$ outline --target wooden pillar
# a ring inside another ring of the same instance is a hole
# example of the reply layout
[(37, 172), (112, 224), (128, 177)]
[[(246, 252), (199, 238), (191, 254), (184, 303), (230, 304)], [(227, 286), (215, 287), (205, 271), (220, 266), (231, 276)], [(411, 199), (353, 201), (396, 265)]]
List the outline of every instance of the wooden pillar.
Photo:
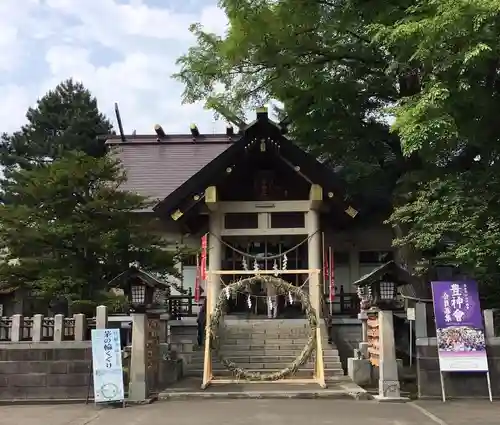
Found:
[[(308, 234), (308, 269), (321, 269), (322, 266), (321, 261), (322, 256), (321, 247), (320, 219), (318, 209), (322, 202), (322, 190), (321, 186), (313, 184), (310, 191), (310, 208), (307, 214), (306, 219)], [(320, 277), (318, 273), (314, 273), (310, 275), (309, 284), (309, 294), (311, 302), (318, 316), (318, 318), (321, 317), (321, 300)]]
[(205, 202), (210, 211), (209, 219), (208, 252), (208, 270), (209, 272), (207, 286), (208, 284), (207, 293), (210, 291), (210, 306), (206, 306), (213, 312), (221, 288), (220, 275), (213, 274), (212, 272), (221, 269), (222, 257), (222, 247), (221, 238), (223, 217), (218, 208), (217, 197), (217, 191), (215, 186), (211, 186), (205, 190)]

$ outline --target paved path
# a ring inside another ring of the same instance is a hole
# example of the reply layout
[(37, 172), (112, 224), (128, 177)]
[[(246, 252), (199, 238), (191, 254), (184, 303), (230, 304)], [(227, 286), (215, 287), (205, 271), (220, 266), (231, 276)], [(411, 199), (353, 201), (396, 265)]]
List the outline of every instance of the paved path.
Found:
[(0, 425), (107, 425), (111, 424), (128, 425), (191, 425), (199, 423), (205, 425), (302, 425), (306, 424), (323, 425), (337, 424), (344, 425), (499, 425), (498, 414), (500, 406), (498, 402), (492, 404), (488, 402), (451, 402), (444, 405), (439, 402), (425, 402), (401, 404), (378, 403), (369, 401), (315, 400), (298, 400), (199, 400), (160, 402), (151, 405), (135, 406), (124, 409), (102, 408), (80, 405), (8, 406), (0, 406)]

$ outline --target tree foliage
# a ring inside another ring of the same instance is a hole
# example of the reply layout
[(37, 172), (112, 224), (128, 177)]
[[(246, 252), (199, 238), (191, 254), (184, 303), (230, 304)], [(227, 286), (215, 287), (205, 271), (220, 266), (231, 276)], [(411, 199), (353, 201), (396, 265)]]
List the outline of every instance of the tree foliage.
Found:
[(77, 301), (91, 304), (107, 298), (107, 283), (129, 267), (130, 263), (139, 263), (144, 270), (175, 274), (173, 267), (176, 254), (162, 249), (164, 244), (152, 227), (154, 223), (139, 212), (150, 206), (145, 198), (119, 189), (126, 177), (119, 163), (106, 153), (105, 141), (97, 138), (110, 133), (112, 128), (108, 119), (98, 111), (96, 100), (82, 84), (68, 80), (60, 84), (37, 102), (36, 108), (30, 108), (27, 113), (28, 122), (19, 131), (9, 135), (3, 135), (0, 147), (0, 163), (4, 168), (4, 177), (1, 182), (3, 203), (0, 207), (0, 243), (4, 253), (0, 267), (0, 285), (22, 289), (45, 300)]
[(0, 277), (2, 281), (12, 284), (49, 299), (97, 300), (109, 281), (128, 268), (130, 263), (138, 262), (145, 270), (175, 273), (173, 269), (174, 254), (163, 249), (161, 238), (155, 234), (149, 223), (137, 219), (137, 212), (149, 206), (144, 197), (118, 190), (125, 177), (120, 164), (110, 157), (96, 158), (77, 152), (69, 153), (47, 166), (16, 172), (15, 180), (8, 186), (12, 201), (0, 208), (0, 237), (8, 253), (0, 267)]
[(369, 193), (371, 198), (390, 199), (393, 211), (390, 223), (400, 229), (396, 244), (440, 254), (442, 261), (460, 264), (471, 274), (490, 279), (496, 275), (500, 260), (497, 247), (500, 242), (500, 221), (497, 202), (499, 128), (496, 121), (499, 108), (500, 72), (499, 50), (500, 4), (495, 0), (428, 0), (408, 1), (314, 0), (303, 2), (292, 0), (222, 0), (221, 5), (229, 17), (229, 28), (223, 37), (207, 33), (198, 24), (191, 27), (199, 42), (178, 60), (182, 70), (175, 76), (185, 84), (185, 102), (204, 100), (210, 109), (222, 105), (241, 114), (249, 108), (273, 100), (280, 101), (292, 124), (292, 135), (313, 153), (327, 157), (347, 179), (352, 193)]
[(103, 141), (96, 138), (110, 133), (112, 128), (110, 121), (98, 110), (97, 101), (83, 85), (70, 79), (61, 83), (54, 89), (38, 100), (35, 108), (29, 108), (26, 114), (27, 122), (20, 130), (11, 134), (2, 134), (0, 146), (0, 162), (7, 176), (18, 168), (27, 169), (37, 165), (49, 163), (54, 160), (59, 158), (69, 151), (80, 151), (94, 157), (102, 157), (106, 151)]

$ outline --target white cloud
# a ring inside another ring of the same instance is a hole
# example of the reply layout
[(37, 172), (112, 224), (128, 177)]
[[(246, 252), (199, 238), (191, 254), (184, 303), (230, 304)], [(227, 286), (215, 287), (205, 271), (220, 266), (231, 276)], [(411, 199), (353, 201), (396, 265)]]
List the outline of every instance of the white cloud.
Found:
[[(98, 99), (101, 110), (113, 118), (114, 101), (119, 103), (125, 129), (128, 133), (134, 128), (140, 133), (151, 133), (154, 124), (158, 122), (169, 132), (188, 132), (190, 122), (196, 122), (201, 131), (212, 132), (214, 126), (211, 112), (203, 110), (202, 105), (181, 105), (182, 85), (170, 78), (176, 70), (175, 61), (195, 41), (187, 29), (191, 23), (201, 22), (208, 30), (223, 33), (227, 20), (223, 12), (215, 4), (216, 0), (206, 0), (205, 6), (196, 11), (180, 12), (169, 5), (167, 0), (162, 8), (150, 6), (146, 0), (78, 0), (0, 0), (0, 56), (10, 59), (0, 66), (0, 95), (4, 101), (0, 104), (0, 131), (13, 131), (23, 123), (26, 109), (48, 90), (69, 77), (82, 81)], [(170, 0), (174, 6), (178, 6), (178, 0)], [(217, 128), (222, 129), (225, 123), (218, 123)]]

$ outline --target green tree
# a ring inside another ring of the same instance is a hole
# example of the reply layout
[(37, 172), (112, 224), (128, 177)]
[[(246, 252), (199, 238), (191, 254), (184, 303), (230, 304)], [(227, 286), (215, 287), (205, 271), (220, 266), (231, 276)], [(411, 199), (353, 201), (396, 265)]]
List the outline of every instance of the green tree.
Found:
[(401, 202), (392, 215), (390, 223), (404, 223), (409, 232), (396, 240), (396, 245), (406, 244), (437, 255), (434, 261), (459, 265), (467, 274), (480, 278), (487, 295), (497, 304), (500, 300), (500, 291), (496, 290), (500, 269), (500, 233), (499, 184), (500, 130), (497, 124), (497, 112), (500, 107), (500, 68), (498, 39), (500, 35), (500, 6), (498, 2), (486, 0), (455, 1), (418, 1), (401, 20), (372, 26), (374, 37), (381, 42), (385, 49), (394, 53), (394, 62), (411, 66), (422, 88), (416, 93), (402, 100), (393, 110), (395, 121), (393, 128), (399, 135), (405, 154), (416, 153), (427, 162), (425, 175), (420, 175), (415, 186), (401, 194)]
[(0, 207), (0, 238), (7, 254), (0, 266), (0, 281), (13, 285), (49, 300), (57, 299), (98, 301), (103, 295), (109, 281), (129, 267), (130, 263), (139, 263), (143, 269), (155, 272), (176, 274), (173, 267), (175, 254), (162, 248), (163, 242), (151, 227), (151, 221), (139, 220), (137, 212), (149, 206), (144, 197), (119, 190), (125, 178), (121, 165), (109, 156), (97, 158), (77, 152), (68, 152), (65, 156), (45, 166), (16, 172), (8, 185), (11, 202)]
[[(494, 209), (497, 190), (492, 176), (498, 164), (498, 133), (497, 118), (500, 68), (498, 59), (499, 3), (493, 0), (427, 0), (411, 1), (312, 0), (304, 3), (291, 0), (222, 0), (221, 5), (229, 17), (229, 29), (223, 37), (207, 33), (198, 25), (191, 27), (199, 42), (178, 60), (182, 70), (175, 76), (185, 84), (185, 102), (205, 101), (208, 108), (224, 107), (242, 115), (249, 108), (273, 100), (281, 101), (292, 124), (292, 135), (312, 152), (329, 160), (347, 180), (352, 194), (365, 194), (362, 206), (385, 203), (395, 212), (390, 221), (395, 227), (398, 245), (406, 247), (406, 260), (412, 265), (421, 257), (419, 250), (448, 253), (442, 257), (470, 269), (484, 270), (487, 276), (494, 276), (499, 259), (493, 245), (481, 252), (469, 245), (472, 235), (490, 234), (495, 245), (500, 238), (491, 234), (498, 212), (477, 209), (481, 202)], [(462, 205), (461, 213), (476, 211), (483, 219), (468, 215), (462, 223), (445, 220), (456, 215), (458, 204)], [(442, 242), (454, 228), (454, 250)], [(437, 197), (435, 187), (446, 188), (453, 196)]]
[(108, 119), (99, 112), (96, 100), (82, 84), (69, 79), (61, 83), (54, 89), (38, 100), (35, 108), (29, 108), (26, 115), (27, 123), (18, 131), (12, 134), (3, 134), (0, 143), (0, 164), (4, 169), (4, 173), (9, 176), (10, 172), (19, 168), (28, 169), (34, 166), (48, 163), (62, 156), (69, 151), (81, 151), (91, 156), (102, 157), (106, 152), (103, 140), (98, 140), (96, 136), (102, 136), (111, 132), (112, 126)]

